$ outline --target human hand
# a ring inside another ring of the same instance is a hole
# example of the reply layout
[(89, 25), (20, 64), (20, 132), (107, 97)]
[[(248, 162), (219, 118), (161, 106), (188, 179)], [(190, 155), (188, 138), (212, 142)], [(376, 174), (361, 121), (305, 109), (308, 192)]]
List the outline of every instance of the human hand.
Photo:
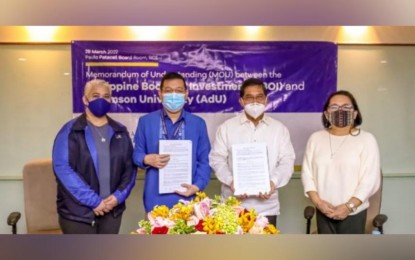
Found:
[[(243, 200), (249, 197), (248, 196), (247, 194), (242, 194), (238, 195), (235, 195), (233, 196), (239, 200)], [(234, 184), (233, 186), (233, 182), (232, 180), (230, 187), (231, 191), (234, 193), (235, 193)]]
[(258, 196), (258, 198), (266, 200), (270, 198), (273, 193), (274, 193), (276, 189), (275, 185), (271, 180), (270, 182), (270, 191), (267, 193), (262, 193), (260, 192)]
[(116, 197), (113, 195), (108, 196), (105, 200), (104, 198), (104, 202), (106, 206), (106, 210), (109, 210), (105, 212), (108, 212), (112, 210), (112, 209), (118, 205), (118, 201)]
[(199, 189), (196, 185), (188, 184), (184, 184), (186, 183), (180, 185), (185, 188), (186, 188), (186, 191), (175, 191), (176, 193), (185, 197), (188, 197), (194, 194), (199, 191)]
[(343, 220), (349, 216), (350, 211), (345, 204), (342, 204), (335, 207), (333, 212), (332, 213), (327, 215), (328, 217), (333, 219), (336, 220)]
[(329, 216), (331, 214), (333, 214), (335, 207), (326, 201), (322, 200), (318, 200), (320, 201), (315, 205), (324, 215)]
[(235, 191), (233, 182), (233, 180), (229, 186), (232, 192), (234, 193)]
[(248, 195), (245, 193), (246, 194), (234, 195), (236, 199), (240, 200), (240, 201), (248, 198), (250, 196)]
[(93, 211), (96, 216), (103, 216), (106, 212), (106, 206), (103, 200), (102, 200), (99, 205), (95, 208), (94, 207)]
[(149, 154), (144, 157), (144, 164), (152, 166), (152, 167), (160, 169), (166, 166), (170, 158), (170, 155), (168, 154)]

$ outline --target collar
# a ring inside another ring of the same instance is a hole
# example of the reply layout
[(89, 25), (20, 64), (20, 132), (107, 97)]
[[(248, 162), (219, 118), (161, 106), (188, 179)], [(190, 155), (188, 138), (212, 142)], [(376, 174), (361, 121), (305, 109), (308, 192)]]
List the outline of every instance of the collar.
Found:
[[(187, 115), (187, 112), (183, 109), (182, 109), (179, 117), (176, 122), (180, 122), (182, 120), (186, 121), (185, 119)], [(166, 118), (171, 119), (168, 116), (168, 115), (165, 109), (163, 108), (162, 107), (161, 111), (164, 121)]]
[[(76, 118), (74, 123), (72, 127), (73, 130), (78, 131), (84, 131), (87, 125), (86, 113), (82, 113), (78, 118)], [(108, 121), (108, 125), (115, 131), (113, 132), (121, 132), (126, 131), (126, 127), (117, 122), (107, 115), (106, 116)]]
[[(242, 111), (240, 115), (240, 122), (241, 126), (242, 124), (251, 123), (251, 122), (247, 117), (244, 111)], [(264, 123), (267, 125), (269, 125), (269, 119), (270, 121), (269, 117), (265, 114), (264, 114), (263, 118), (260, 120), (258, 125)]]

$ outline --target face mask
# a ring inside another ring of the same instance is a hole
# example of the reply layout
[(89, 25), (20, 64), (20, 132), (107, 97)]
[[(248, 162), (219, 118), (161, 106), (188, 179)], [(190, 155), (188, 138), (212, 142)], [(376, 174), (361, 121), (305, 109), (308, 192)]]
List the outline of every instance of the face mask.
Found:
[(337, 110), (339, 111), (335, 111), (328, 114), (328, 118), (327, 118), (331, 125), (333, 125), (339, 128), (341, 128), (352, 125), (354, 120), (353, 115), (353, 111), (349, 111)]
[(163, 94), (163, 98), (162, 103), (163, 105), (168, 111), (172, 112), (176, 112), (182, 109), (185, 103), (185, 94), (175, 93), (165, 93), (167, 94)]
[(97, 117), (101, 117), (107, 114), (111, 107), (111, 103), (106, 100), (107, 99), (101, 98), (97, 98), (97, 99), (90, 101), (88, 105), (87, 106), (91, 112), (91, 113)]
[(244, 108), (245, 112), (253, 118), (256, 119), (261, 115), (264, 113), (265, 109), (265, 105), (260, 103), (251, 103), (244, 106)]

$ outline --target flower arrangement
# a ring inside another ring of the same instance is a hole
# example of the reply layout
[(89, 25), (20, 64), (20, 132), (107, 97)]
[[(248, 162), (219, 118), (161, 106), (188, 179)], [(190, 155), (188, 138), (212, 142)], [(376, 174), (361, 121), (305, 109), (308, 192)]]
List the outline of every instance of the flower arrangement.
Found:
[(194, 200), (190, 201), (181, 200), (170, 209), (166, 205), (159, 206), (155, 206), (152, 211), (148, 213), (148, 220), (142, 220), (138, 222), (139, 227), (136, 233), (139, 234), (278, 234), (279, 232), (274, 225), (268, 223), (268, 219), (264, 216), (256, 214), (254, 209), (248, 210), (240, 206), (240, 202), (234, 197), (230, 197), (221, 203), (220, 196), (216, 196), (211, 200), (204, 192), (198, 192)]

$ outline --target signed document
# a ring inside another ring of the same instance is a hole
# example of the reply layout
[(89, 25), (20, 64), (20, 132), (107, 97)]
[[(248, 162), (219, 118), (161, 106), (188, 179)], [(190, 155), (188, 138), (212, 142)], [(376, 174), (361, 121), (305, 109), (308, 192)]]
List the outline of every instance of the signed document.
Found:
[(248, 143), (246, 144), (236, 144), (232, 145), (233, 168), (233, 172), (235, 195), (241, 195), (245, 194), (250, 195), (257, 195), (260, 193), (268, 193), (270, 190), (270, 180), (268, 164), (267, 147), (266, 143)]
[(189, 140), (159, 140), (159, 154), (170, 154), (170, 159), (166, 166), (159, 170), (159, 191), (161, 194), (168, 193), (173, 193), (176, 191), (186, 191), (186, 188), (180, 186), (184, 183), (192, 184), (192, 142)]

